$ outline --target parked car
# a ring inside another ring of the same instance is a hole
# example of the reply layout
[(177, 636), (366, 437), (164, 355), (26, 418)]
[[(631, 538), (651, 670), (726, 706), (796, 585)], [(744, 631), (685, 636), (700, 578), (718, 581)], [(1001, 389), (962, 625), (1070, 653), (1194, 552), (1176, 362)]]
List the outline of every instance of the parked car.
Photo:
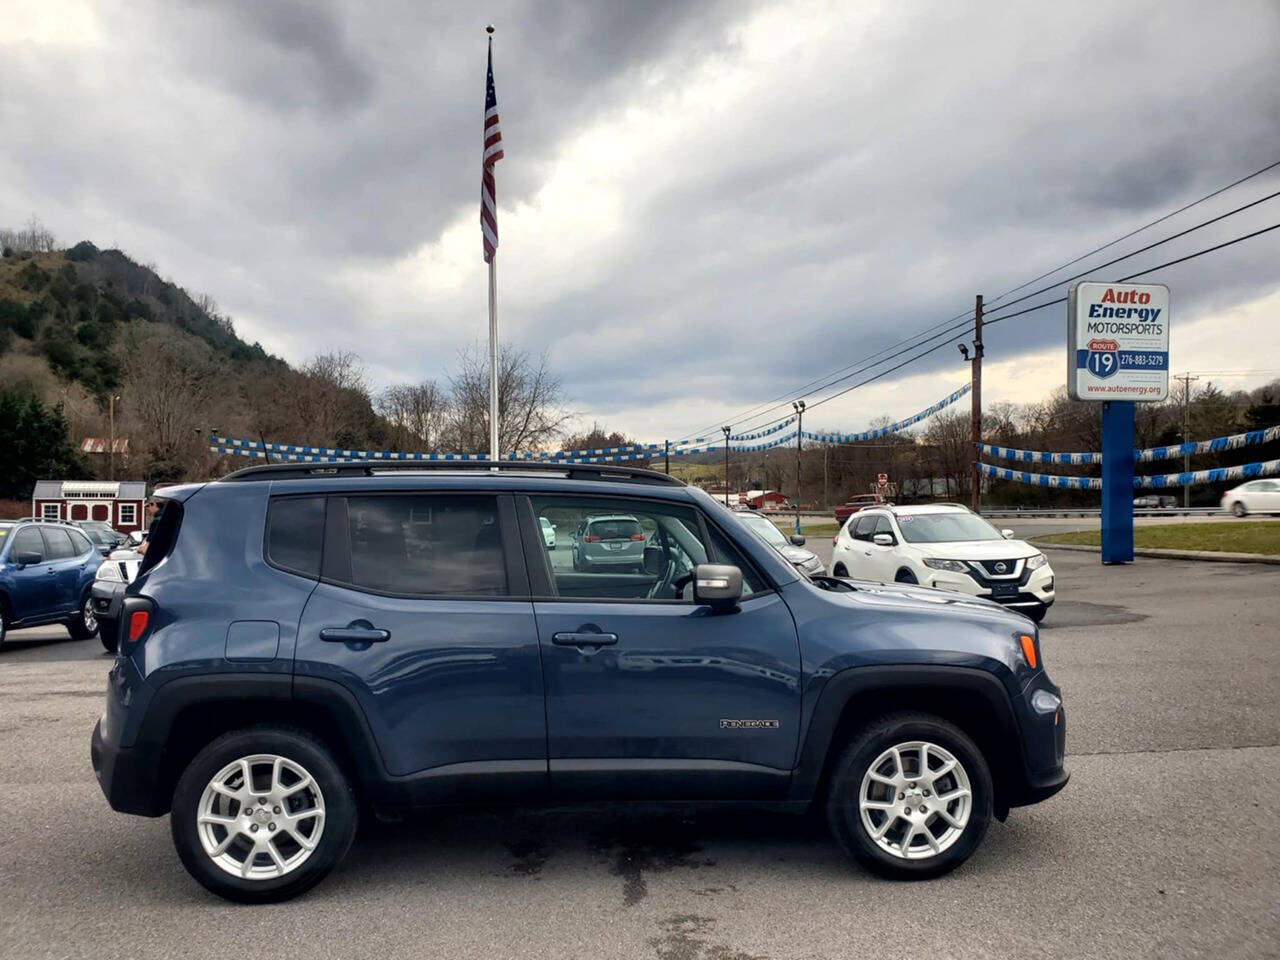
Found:
[(103, 521), (71, 521), (71, 525), (76, 526), (86, 535), (104, 557), (119, 546), (127, 541), (126, 535), (119, 532)]
[(541, 516), (540, 521), (541, 532), (546, 547), (550, 549), (554, 549), (556, 545), (556, 533), (555, 528), (549, 519)]
[(1221, 509), (1238, 517), (1243, 517), (1252, 513), (1280, 513), (1280, 480), (1272, 479), (1260, 479), (1247, 482), (1224, 493), (1221, 500)]
[(1054, 575), (1046, 557), (1027, 543), (1013, 539), (1013, 530), (998, 531), (982, 518), (956, 503), (908, 507), (888, 506), (865, 510), (849, 520), (836, 536), (832, 565), (835, 575), (876, 581), (914, 584), (987, 598), (1040, 622), (1055, 601)]
[(818, 556), (804, 547), (805, 537), (796, 535), (785, 536), (769, 518), (753, 512), (739, 514), (739, 519), (752, 531), (763, 539), (798, 569), (811, 576), (826, 574), (826, 568)]
[[(90, 759), (111, 807), (147, 817), (167, 814), (179, 858), (201, 885), (230, 900), (281, 901), (315, 885), (343, 859), (356, 830), (358, 812), (497, 800), (527, 804), (585, 801), (767, 802), (798, 813), (817, 806), (845, 850), (868, 868), (896, 879), (938, 876), (965, 861), (1009, 808), (1044, 800), (1064, 787), (1065, 715), (1031, 622), (982, 599), (913, 587), (861, 585), (828, 577), (806, 578), (711, 496), (662, 473), (608, 465), (425, 470), (416, 462), (411, 471), (384, 464), (270, 465), (241, 470), (217, 482), (168, 488), (147, 552), (122, 604), (119, 652), (108, 679), (105, 712), (93, 731)], [(555, 565), (537, 538), (540, 516), (644, 530), (642, 570), (583, 572)]]
[(643, 565), (646, 536), (637, 519), (629, 514), (588, 517), (576, 530), (572, 546), (573, 569), (582, 572), (589, 572), (603, 568), (639, 570)]
[(1133, 505), (1135, 508), (1158, 509), (1163, 509), (1172, 508), (1177, 506), (1176, 498), (1171, 496), (1153, 495), (1134, 498)]
[(93, 611), (98, 623), (100, 640), (105, 650), (115, 653), (118, 645), (119, 616), (127, 585), (136, 577), (143, 558), (130, 544), (109, 554), (98, 567), (90, 592)]
[(65, 624), (73, 639), (81, 640), (93, 637), (99, 627), (89, 597), (91, 583), (101, 557), (96, 547), (82, 531), (67, 524), (41, 521), (0, 521), (0, 648), (11, 629), (51, 624)]
[(837, 522), (844, 523), (852, 515), (866, 508), (881, 505), (886, 502), (883, 496), (877, 493), (857, 495), (847, 500), (845, 504), (834, 508), (834, 514)]

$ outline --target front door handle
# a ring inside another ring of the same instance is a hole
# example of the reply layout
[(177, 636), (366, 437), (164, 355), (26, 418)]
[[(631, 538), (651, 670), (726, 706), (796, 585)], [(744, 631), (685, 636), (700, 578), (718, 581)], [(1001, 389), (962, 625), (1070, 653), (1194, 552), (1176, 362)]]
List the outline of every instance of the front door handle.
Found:
[(588, 632), (561, 632), (553, 635), (552, 640), (554, 644), (565, 646), (600, 646), (617, 644), (618, 636), (612, 633)]
[(319, 635), (321, 641), (345, 643), (363, 643), (384, 642), (390, 639), (390, 631), (371, 627), (347, 626), (349, 627), (325, 627), (320, 630)]

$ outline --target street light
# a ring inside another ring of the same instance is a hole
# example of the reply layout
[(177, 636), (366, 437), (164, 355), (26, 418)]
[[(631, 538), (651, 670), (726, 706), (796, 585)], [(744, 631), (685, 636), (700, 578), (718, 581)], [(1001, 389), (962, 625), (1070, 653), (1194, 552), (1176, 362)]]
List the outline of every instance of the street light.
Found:
[(796, 416), (797, 421), (796, 444), (796, 499), (795, 532), (797, 536), (803, 535), (800, 518), (800, 502), (802, 477), (801, 468), (802, 433), (802, 417), (806, 405), (803, 399), (792, 403)]
[(728, 425), (721, 427), (725, 437), (725, 471), (724, 475), (725, 491), (725, 505), (729, 508), (729, 441), (731, 429)]

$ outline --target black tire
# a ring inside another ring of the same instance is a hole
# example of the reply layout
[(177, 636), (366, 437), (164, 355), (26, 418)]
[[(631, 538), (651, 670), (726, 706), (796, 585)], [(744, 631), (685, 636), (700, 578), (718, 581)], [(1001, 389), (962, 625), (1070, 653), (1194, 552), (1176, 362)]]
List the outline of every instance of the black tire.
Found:
[(1045, 618), (1048, 611), (1048, 607), (1042, 604), (1033, 608), (1021, 610), (1026, 616), (1036, 623), (1041, 623)]
[(99, 620), (99, 628), (98, 635), (103, 647), (106, 652), (113, 654), (118, 653), (118, 638), (119, 624), (116, 623), (110, 626), (105, 622)]
[[(856, 733), (833, 767), (828, 788), (827, 816), (830, 829), (844, 850), (867, 869), (889, 879), (920, 880), (940, 876), (962, 864), (979, 846), (990, 824), (993, 801), (993, 787), (988, 765), (980, 750), (968, 736), (953, 724), (929, 714), (911, 712), (892, 714), (876, 719)], [(904, 859), (885, 850), (869, 834), (862, 821), (859, 808), (859, 791), (869, 768), (889, 747), (913, 741), (925, 741), (948, 751), (961, 765), (969, 779), (972, 805), (968, 820), (959, 836), (941, 852), (923, 859)]]
[(911, 570), (904, 569), (900, 569), (895, 578), (895, 582), (905, 584), (918, 585), (919, 581)]
[(4, 647), (9, 629), (9, 617), (4, 602), (0, 602), (0, 651)]
[(86, 615), (86, 609), (91, 602), (90, 594), (87, 589), (80, 599), (76, 614), (67, 624), (71, 638), (78, 641), (91, 639), (99, 633), (99, 627), (95, 616), (92, 617), (91, 624)]
[(833, 575), (838, 578), (846, 578), (849, 576), (846, 567), (841, 563), (839, 563), (834, 566)]
[[(319, 741), (304, 731), (285, 727), (258, 726), (222, 735), (204, 748), (186, 767), (175, 788), (170, 819), (172, 837), (179, 857), (190, 874), (209, 891), (229, 900), (246, 903), (280, 902), (299, 895), (320, 882), (346, 856), (355, 835), (358, 817), (356, 797), (349, 780), (328, 749)], [(201, 798), (210, 781), (229, 763), (254, 754), (274, 754), (301, 765), (313, 777), (324, 799), (325, 816), (319, 842), (310, 856), (287, 875), (270, 879), (248, 880), (228, 873), (214, 862), (201, 845), (196, 821)]]
[(1236, 501), (1232, 506), (1231, 511), (1234, 516), (1238, 518), (1246, 517), (1248, 512), (1242, 501)]

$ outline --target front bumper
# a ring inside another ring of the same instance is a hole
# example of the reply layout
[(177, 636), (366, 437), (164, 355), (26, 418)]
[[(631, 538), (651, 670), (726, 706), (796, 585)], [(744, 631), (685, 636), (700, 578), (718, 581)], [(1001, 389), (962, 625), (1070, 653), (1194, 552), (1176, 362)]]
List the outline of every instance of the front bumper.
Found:
[(100, 625), (101, 635), (109, 640), (117, 635), (120, 612), (127, 584), (115, 581), (94, 579), (90, 594), (95, 615)]
[(1050, 564), (1046, 564), (1018, 579), (1000, 583), (994, 581), (977, 579), (974, 575), (923, 567), (920, 579), (921, 585), (983, 598), (1016, 609), (1027, 609), (1052, 606), (1056, 599), (1054, 574)]

